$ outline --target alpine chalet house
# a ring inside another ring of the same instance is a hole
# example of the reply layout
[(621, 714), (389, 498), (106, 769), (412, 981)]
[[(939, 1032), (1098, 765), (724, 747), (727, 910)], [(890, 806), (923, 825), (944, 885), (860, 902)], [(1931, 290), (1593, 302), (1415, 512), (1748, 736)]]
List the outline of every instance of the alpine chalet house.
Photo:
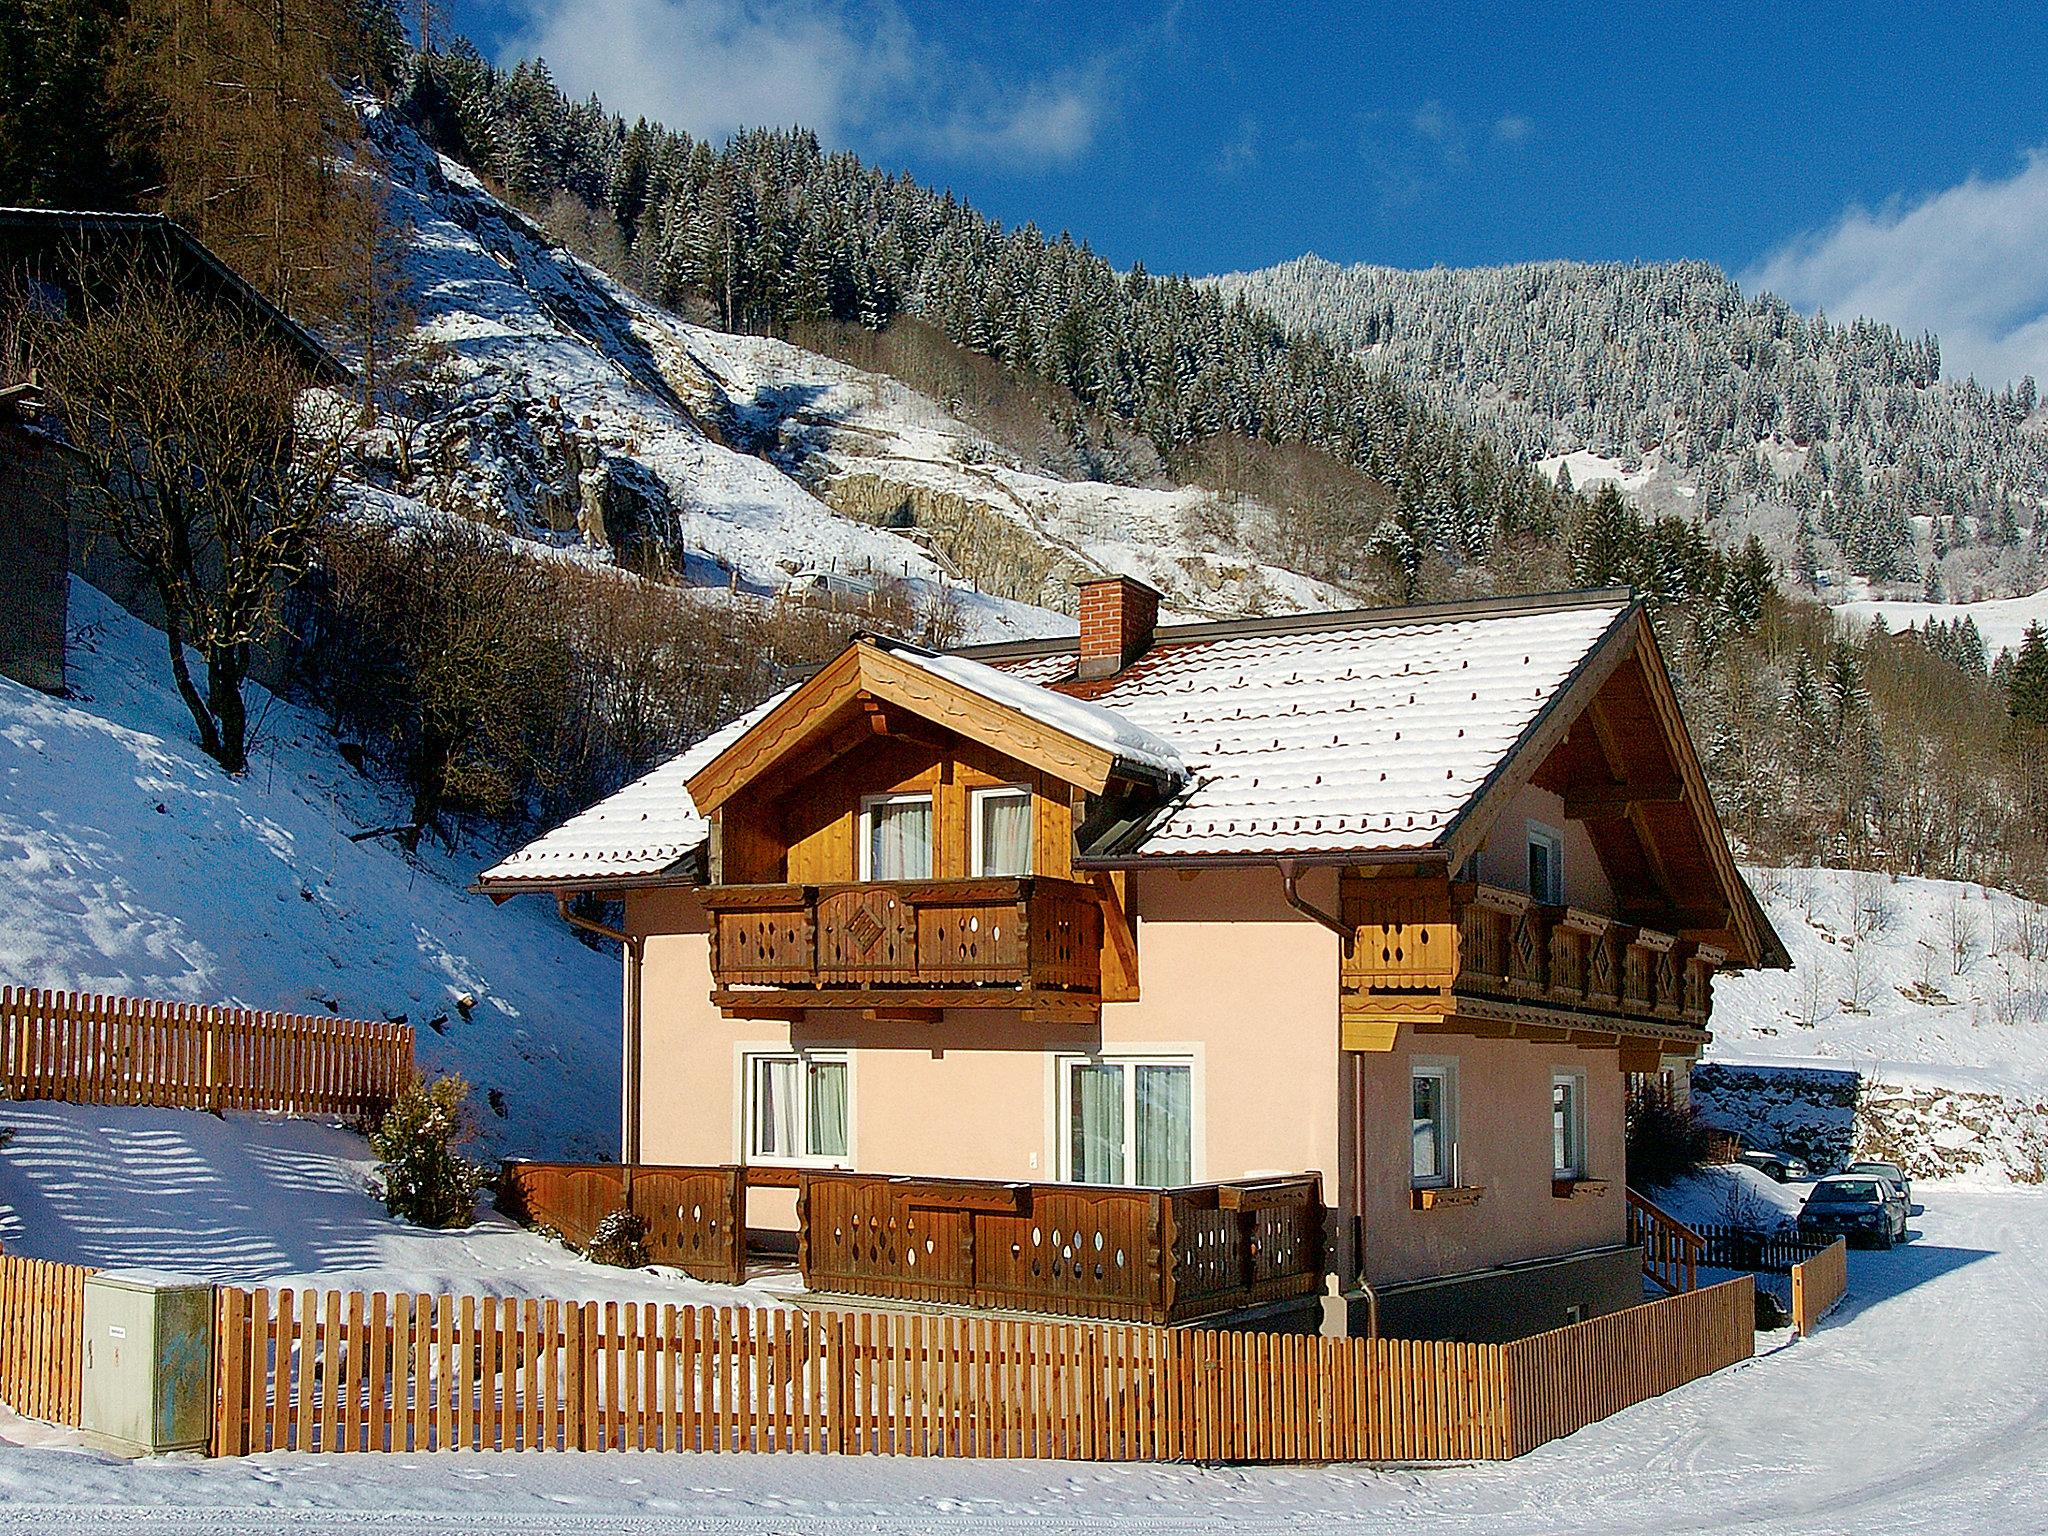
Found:
[(1084, 585), (1076, 639), (935, 652), (862, 638), (800, 684), (486, 872), (481, 889), (619, 899), (627, 938), (625, 1160), (633, 1165), (744, 1165), (755, 1226), (797, 1228), (812, 1288), (1171, 1321), (1283, 1299), (1359, 1331), (1501, 1339), (1641, 1300), (1642, 1252), (1629, 1244), (1623, 1162), (1625, 1078), (1685, 1067), (1706, 1041), (1716, 971), (1786, 961), (1731, 857), (1643, 609), (1615, 591), (1156, 628), (1157, 593), (1118, 577)]

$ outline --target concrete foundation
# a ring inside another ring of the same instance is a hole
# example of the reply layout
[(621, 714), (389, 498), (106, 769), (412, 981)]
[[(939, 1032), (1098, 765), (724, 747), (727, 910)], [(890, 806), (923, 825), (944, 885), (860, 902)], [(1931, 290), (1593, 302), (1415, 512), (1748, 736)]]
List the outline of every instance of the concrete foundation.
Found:
[[(1377, 1299), (1378, 1327), (1381, 1336), (1480, 1342), (1506, 1342), (1637, 1305), (1644, 1300), (1640, 1248), (1621, 1246), (1408, 1284), (1381, 1291)], [(1349, 1296), (1351, 1333), (1359, 1336), (1369, 1331), (1369, 1305), (1362, 1293)]]

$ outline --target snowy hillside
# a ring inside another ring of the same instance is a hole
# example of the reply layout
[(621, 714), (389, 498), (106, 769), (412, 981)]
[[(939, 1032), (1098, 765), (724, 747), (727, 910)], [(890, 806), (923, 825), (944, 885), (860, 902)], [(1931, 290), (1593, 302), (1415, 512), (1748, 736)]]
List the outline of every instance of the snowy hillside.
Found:
[(559, 248), (533, 223), (497, 200), (468, 169), (429, 150), (408, 126), (376, 114), (372, 126), (390, 178), (393, 215), (411, 230), (402, 260), (419, 350), (397, 414), (362, 468), (373, 506), (395, 495), (477, 515), (544, 542), (591, 544), (637, 565), (652, 551), (690, 583), (774, 593), (802, 571), (849, 578), (848, 586), (901, 579), (921, 601), (957, 604), (968, 640), (1057, 633), (1072, 622), (1040, 605), (1070, 604), (1074, 579), (1108, 570), (1152, 580), (1180, 611), (1213, 615), (1351, 605), (1350, 594), (1255, 559), (1245, 538), (1216, 537), (1206, 492), (1073, 481), (985, 440), (928, 398), (897, 383), (783, 343), (702, 329), (639, 297)]
[(493, 904), (463, 891), (479, 860), (426, 851), (409, 858), (380, 838), (353, 841), (349, 834), (404, 821), (403, 807), (341, 760), (321, 723), (251, 686), (251, 717), (259, 722), (248, 775), (230, 780), (190, 742), (191, 722), (169, 684), (161, 637), (83, 583), (72, 582), (69, 699), (54, 699), (0, 678), (0, 982), (404, 1020), (414, 1025), (422, 1064), (468, 1077), (488, 1148), (531, 1155), (617, 1156), (617, 960), (578, 944), (544, 903)]
[(1985, 887), (1848, 870), (1751, 870), (1752, 881), (1795, 963), (1791, 972), (1755, 972), (1717, 983), (1709, 1061), (1719, 1069), (1695, 1080), (1706, 1118), (1744, 1132), (1752, 1145), (1784, 1144), (1827, 1157), (1847, 1155), (1846, 1138), (1861, 1151), (1891, 1150), (1906, 1156), (1915, 1172), (1972, 1174), (2035, 1183), (2048, 1176), (2048, 908)]
[(2017, 650), (2027, 627), (2035, 623), (2048, 624), (2048, 590), (2025, 596), (1964, 603), (1940, 603), (1854, 599), (1836, 606), (1837, 614), (1864, 624), (1881, 617), (1889, 628), (1895, 631), (1936, 622), (1947, 624), (1971, 618), (1982, 637), (1987, 657), (1995, 659), (2000, 650)]
[(1521, 462), (1567, 465), (1576, 485), (1612, 479), (1643, 509), (1699, 515), (1724, 539), (1759, 532), (1787, 571), (1803, 563), (1798, 531), (1804, 516), (1821, 576), (1838, 587), (1858, 575), (1920, 596), (1931, 572), (1947, 597), (2001, 596), (2041, 587), (2043, 509), (2048, 506), (2048, 438), (2037, 429), (2033, 383), (1997, 392), (1942, 374), (1937, 340), (1852, 316), (1802, 316), (1771, 294), (1749, 296), (1710, 263), (1525, 263), (1499, 267), (1408, 271), (1303, 257), (1271, 268), (1210, 279), (1220, 289), (1355, 350), (1433, 406), (1494, 436)]

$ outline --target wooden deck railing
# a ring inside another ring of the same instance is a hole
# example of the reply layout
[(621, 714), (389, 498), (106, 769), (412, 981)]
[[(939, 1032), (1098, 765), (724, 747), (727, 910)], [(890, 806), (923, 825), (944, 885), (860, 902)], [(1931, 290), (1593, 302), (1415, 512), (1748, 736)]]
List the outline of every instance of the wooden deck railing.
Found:
[(1697, 1269), (1704, 1260), (1705, 1242), (1701, 1235), (1631, 1188), (1626, 1190), (1626, 1241), (1643, 1248), (1643, 1273), (1668, 1294), (1693, 1291), (1697, 1284)]
[(0, 990), (0, 1058), (8, 1097), (210, 1110), (234, 1109), (304, 1114), (377, 1115), (396, 1097), (413, 1071), (413, 1031), (403, 1024), (9, 987)]
[(1102, 897), (1090, 886), (1051, 877), (809, 885), (706, 886), (699, 895), (711, 919), (711, 968), (719, 988), (759, 987), (805, 991), (853, 989), (942, 992), (958, 1003), (1013, 1001), (1016, 991), (1095, 996), (1101, 989)]
[(565, 1164), (514, 1160), (503, 1165), (497, 1191), (498, 1208), (525, 1224), (550, 1226), (576, 1249), (587, 1247), (605, 1216), (626, 1209), (643, 1220), (648, 1257), (655, 1263), (676, 1266), (697, 1279), (734, 1285), (745, 1279), (745, 1170), (737, 1165), (705, 1166), (636, 1165), (628, 1198), (624, 1170), (616, 1164)]
[(85, 1281), (93, 1269), (12, 1255), (0, 1256), (0, 1400), (24, 1416), (75, 1428), (79, 1424)]
[(1753, 1282), (1746, 1277), (1505, 1345), (1358, 1339), (932, 1315), (690, 1307), (479, 1297), (220, 1289), (218, 1301), (214, 1454), (472, 1449), (770, 1451), (1150, 1461), (1298, 1462), (1504, 1460), (1753, 1354)]
[(1166, 1324), (1315, 1293), (1323, 1284), (1323, 1209), (1317, 1176), (1163, 1190), (898, 1178), (856, 1173), (812, 1172), (801, 1181), (799, 1253), (806, 1287), (825, 1292)]
[(1712, 976), (1721, 959), (1718, 951), (1571, 907), (1543, 905), (1520, 893), (1468, 882), (1390, 878), (1345, 884), (1346, 922), (1355, 925), (1360, 938), (1346, 948), (1343, 979), (1348, 992), (1391, 999), (1436, 992), (1641, 1020), (1679, 1039), (1706, 1026), (1710, 1014)]
[(1801, 1337), (1809, 1336), (1826, 1314), (1845, 1297), (1848, 1286), (1846, 1238), (1837, 1238), (1821, 1251), (1790, 1267), (1792, 1297), (1791, 1308), (1793, 1327)]

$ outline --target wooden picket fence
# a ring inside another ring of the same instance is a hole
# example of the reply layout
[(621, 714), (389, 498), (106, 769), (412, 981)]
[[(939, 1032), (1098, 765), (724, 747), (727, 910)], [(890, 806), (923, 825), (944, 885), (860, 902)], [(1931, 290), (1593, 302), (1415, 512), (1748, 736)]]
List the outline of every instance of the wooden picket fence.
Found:
[(1837, 1238), (1823, 1250), (1791, 1267), (1792, 1313), (1793, 1327), (1801, 1337), (1810, 1336), (1824, 1316), (1845, 1297), (1848, 1283), (1846, 1238)]
[(0, 1254), (0, 1401), (27, 1417), (73, 1427), (79, 1424), (84, 1287), (91, 1268)]
[(413, 1032), (407, 1025), (174, 1002), (6, 987), (0, 990), (0, 1055), (6, 1091), (11, 1098), (212, 1110), (237, 1109), (303, 1114), (377, 1114), (395, 1098), (413, 1069)]
[(1157, 1461), (1427, 1461), (1508, 1458), (1752, 1353), (1753, 1281), (1745, 1277), (1508, 1345), (1366, 1340), (902, 1312), (830, 1312), (223, 1288), (219, 1293), (214, 1452), (490, 1449), (726, 1450)]

